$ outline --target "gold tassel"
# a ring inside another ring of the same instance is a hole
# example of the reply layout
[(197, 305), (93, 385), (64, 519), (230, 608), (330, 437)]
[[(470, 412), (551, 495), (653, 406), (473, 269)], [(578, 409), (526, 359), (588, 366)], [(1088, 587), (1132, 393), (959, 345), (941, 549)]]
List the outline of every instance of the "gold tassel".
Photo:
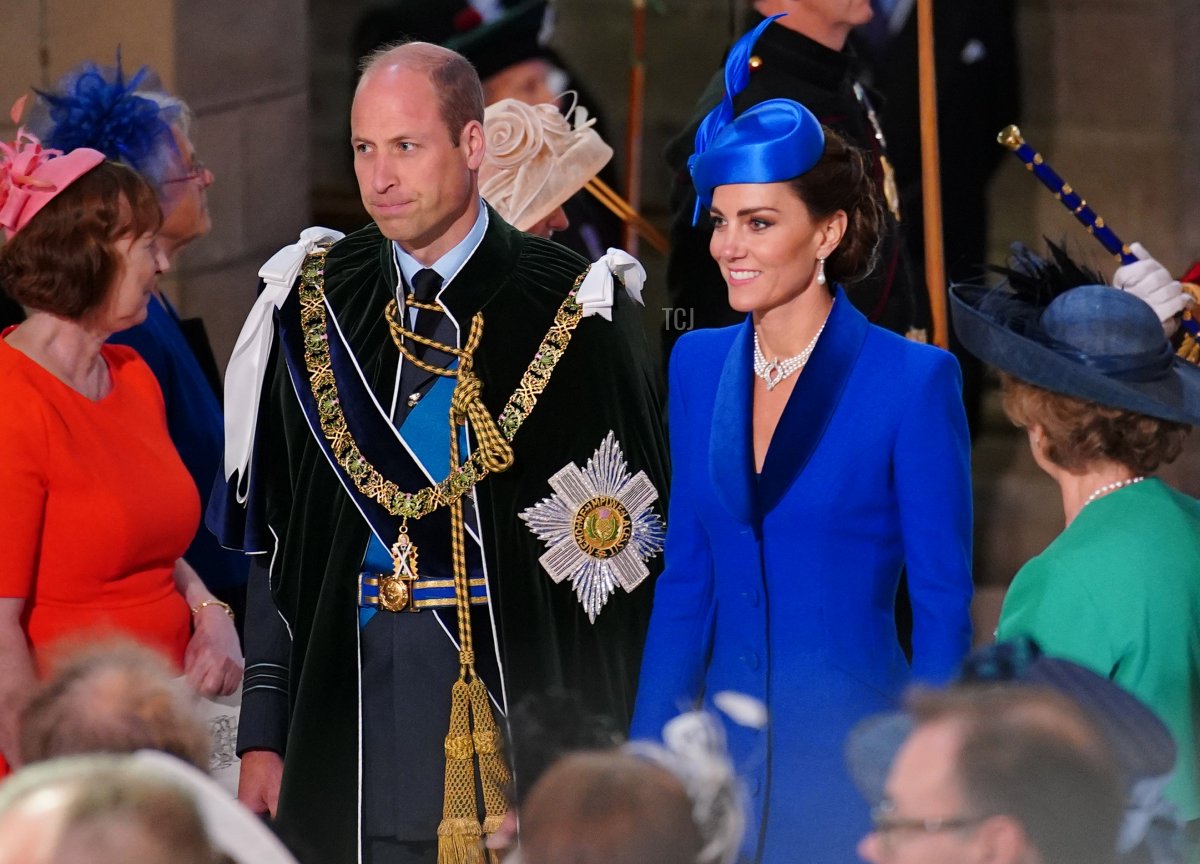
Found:
[[(503, 791), (511, 776), (500, 752), (500, 736), (493, 717), (486, 687), (475, 674), (462, 498), (450, 502), (451, 549), (460, 650), (460, 677), (453, 687), (450, 726), (445, 745), (446, 762), (443, 819), (438, 829), (438, 864), (485, 864), (484, 834), (498, 831), (507, 810)], [(471, 417), (483, 450), (491, 450), (483, 441), (498, 445), (484, 463), (488, 471), (504, 471), (512, 463), (511, 448), (481, 406), (481, 385), (472, 370), (473, 352), (482, 334), (482, 315), (474, 316), (467, 349), (461, 355), (450, 413), (450, 462), (452, 472), (460, 470), (458, 427)], [(478, 757), (486, 814), (483, 824), (479, 822), (475, 780), (475, 757)]]
[(443, 819), (438, 829), (438, 845), (437, 864), (484, 864), (486, 856), (478, 822), (472, 819)]
[(469, 688), (474, 730), (474, 749), (477, 754), (486, 815), (483, 824), (484, 835), (492, 834), (500, 828), (507, 811), (505, 791), (511, 780), (511, 774), (501, 751), (501, 738), (492, 713), (490, 701), (485, 685), (477, 676), (473, 676)]
[(477, 813), (473, 759), (474, 751), (470, 722), (470, 693), (464, 672), (453, 686), (449, 729), (445, 742), (445, 794), (443, 808), (443, 818), (438, 828), (438, 864), (483, 864), (482, 832)]

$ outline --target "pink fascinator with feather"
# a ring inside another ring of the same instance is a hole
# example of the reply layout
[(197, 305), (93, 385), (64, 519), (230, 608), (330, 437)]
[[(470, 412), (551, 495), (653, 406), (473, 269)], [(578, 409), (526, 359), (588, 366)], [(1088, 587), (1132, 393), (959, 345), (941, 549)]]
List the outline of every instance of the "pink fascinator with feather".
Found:
[[(12, 238), (51, 200), (81, 176), (105, 160), (104, 154), (91, 148), (77, 148), (65, 154), (59, 150), (43, 148), (39, 139), (21, 126), (14, 141), (10, 143), (0, 142), (0, 225), (7, 238)], [(14, 123), (19, 123), (26, 97), (21, 97), (14, 105), (10, 115)]]

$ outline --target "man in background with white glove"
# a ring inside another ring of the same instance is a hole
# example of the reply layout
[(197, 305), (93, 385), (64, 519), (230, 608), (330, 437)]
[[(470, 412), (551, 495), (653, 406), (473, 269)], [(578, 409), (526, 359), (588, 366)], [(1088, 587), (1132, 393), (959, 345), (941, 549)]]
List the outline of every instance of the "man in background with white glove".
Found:
[(1179, 326), (1178, 316), (1195, 302), (1195, 298), (1183, 288), (1180, 280), (1174, 278), (1164, 266), (1150, 255), (1141, 244), (1134, 242), (1129, 249), (1139, 260), (1133, 263), (1123, 265), (1114, 272), (1112, 283), (1115, 287), (1133, 294), (1148, 303), (1158, 316), (1168, 337), (1173, 337)]

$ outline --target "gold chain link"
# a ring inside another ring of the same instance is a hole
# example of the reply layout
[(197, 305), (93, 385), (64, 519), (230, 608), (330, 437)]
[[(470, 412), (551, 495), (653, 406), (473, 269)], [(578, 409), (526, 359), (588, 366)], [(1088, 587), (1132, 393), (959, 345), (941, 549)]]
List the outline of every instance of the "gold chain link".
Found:
[[(451, 469), (443, 481), (408, 493), (386, 478), (365, 458), (347, 426), (329, 354), (323, 283), (326, 248), (319, 248), (309, 255), (302, 266), (299, 293), (305, 361), (321, 427), (335, 459), (360, 492), (375, 501), (391, 515), (411, 519), (421, 518), (460, 498), (491, 471), (502, 471), (512, 463), (511, 441), (533, 409), (569, 343), (584, 311), (574, 298), (587, 271), (578, 276), (573, 287), (556, 312), (553, 323), (499, 417), (493, 421), (481, 399), (481, 384), (468, 363), (468, 374), (459, 378), (452, 401), (452, 411), (471, 420), (480, 444), (459, 467)], [(458, 371), (420, 366), (437, 374), (459, 375), (467, 356), (472, 357), (482, 332), (482, 317), (477, 331), (472, 319), (473, 346), (469, 335), (467, 349), (451, 348), (413, 334), (415, 339), (461, 358)]]

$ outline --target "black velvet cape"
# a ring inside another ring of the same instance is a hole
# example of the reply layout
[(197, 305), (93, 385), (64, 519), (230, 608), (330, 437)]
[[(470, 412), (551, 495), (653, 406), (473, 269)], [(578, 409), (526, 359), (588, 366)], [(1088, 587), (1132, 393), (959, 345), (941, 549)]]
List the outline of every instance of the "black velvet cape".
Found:
[[(476, 489), (507, 704), (556, 686), (577, 690), (591, 709), (608, 714), (624, 729), (631, 713), (655, 578), (661, 569), (661, 554), (649, 562), (651, 576), (631, 593), (617, 590), (592, 625), (568, 582), (555, 584), (537, 561), (545, 548), (517, 514), (553, 493), (546, 480), (569, 462), (583, 467), (609, 431), (614, 431), (632, 474), (643, 469), (660, 494), (654, 510), (666, 514), (668, 464), (657, 364), (652, 363), (638, 314), (618, 281), (612, 322), (595, 315), (582, 319), (546, 390), (513, 441), (516, 463), (507, 472), (487, 476)], [(305, 421), (284, 364), (277, 356), (263, 396), (256, 463), (262, 466), (257, 484), (267, 523), (279, 538), (271, 569), (272, 595), (291, 632), (290, 715), (277, 825), (282, 835), (314, 862), (356, 861), (358, 845), (359, 675), (356, 580), (369, 528), (338, 480)], [(484, 336), (474, 359), (488, 409), (496, 417), (519, 381), (564, 298), (588, 263), (559, 245), (516, 231), (493, 213), (481, 245), (441, 295), (463, 332), (475, 311), (484, 313)], [(384, 306), (395, 296), (396, 276), (392, 245), (373, 224), (336, 243), (325, 259), (325, 289), (328, 302), (381, 406), (389, 405), (398, 358), (384, 319)], [(437, 612), (454, 632), (453, 609)], [(443, 744), (440, 736), (427, 745), (440, 755)], [(396, 784), (405, 784), (404, 766), (397, 765)], [(428, 681), (429, 688), (450, 688), (449, 681)], [(363, 758), (370, 758), (371, 742), (362, 741)], [(477, 641), (476, 652), (493, 650)]]

